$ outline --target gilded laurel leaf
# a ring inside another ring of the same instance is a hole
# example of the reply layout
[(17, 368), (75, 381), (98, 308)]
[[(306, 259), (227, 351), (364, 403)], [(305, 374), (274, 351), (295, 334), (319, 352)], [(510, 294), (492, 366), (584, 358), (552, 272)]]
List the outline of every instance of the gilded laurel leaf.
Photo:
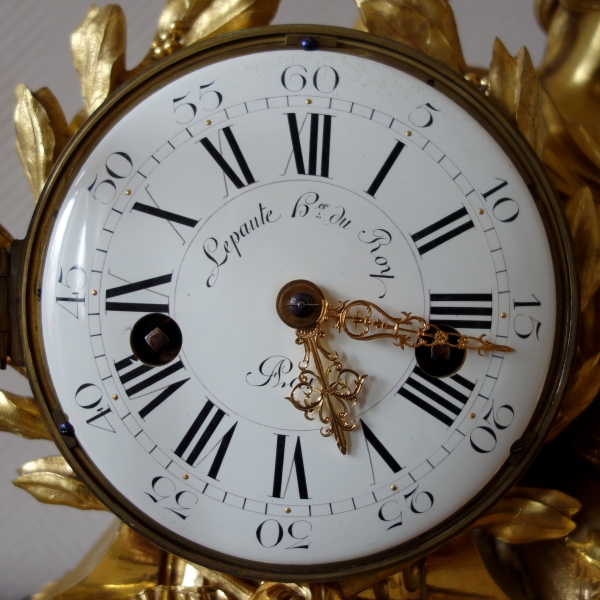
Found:
[(512, 57), (500, 40), (496, 38), (488, 78), (488, 97), (507, 117), (516, 122), (519, 129), (540, 157), (542, 155), (548, 133), (548, 127), (544, 116), (543, 105), (543, 93), (541, 85), (532, 63), (529, 53), (526, 48), (521, 48), (516, 57)]
[(62, 456), (52, 456), (32, 461), (24, 465), (19, 471), (19, 476), (14, 480), (13, 484), (29, 492), (34, 498), (43, 503), (69, 506), (82, 510), (107, 510), (88, 490), (84, 483), (80, 481)]
[(70, 136), (64, 115), (56, 99), (50, 90), (44, 88), (34, 93), (21, 83), (15, 90), (16, 107), (15, 111), (16, 145), (16, 151), (25, 171), (35, 201), (39, 197), (46, 180), (56, 160), (68, 141)]
[(363, 22), (369, 32), (401, 42), (425, 53), (462, 75), (468, 72), (460, 44), (453, 12), (447, 0), (356, 0)]
[(0, 390), (0, 430), (10, 432), (28, 439), (43, 439), (50, 440), (51, 437), (32, 398), (23, 396)]
[(566, 214), (574, 241), (576, 258), (579, 274), (581, 294), (581, 309), (585, 309), (590, 299), (600, 287), (600, 207), (596, 206), (589, 188), (585, 187), (581, 189), (572, 196), (566, 207)]
[(90, 9), (82, 22), (72, 35), (71, 40), (71, 48), (75, 67), (79, 77), (85, 109), (88, 116), (95, 111), (124, 79), (126, 73), (125, 67), (126, 26), (124, 13), (118, 5), (108, 5), (101, 9), (94, 5)]
[(582, 507), (581, 503), (576, 499), (562, 492), (552, 489), (515, 486), (506, 495), (507, 498), (522, 498), (540, 502), (552, 508), (565, 516), (570, 518), (574, 516)]
[(506, 497), (501, 500), (484, 516), (476, 522), (475, 527), (480, 528), (508, 543), (519, 544), (552, 539), (563, 537), (575, 529), (576, 523), (570, 518), (581, 508), (581, 504), (576, 500), (556, 490), (539, 490), (532, 488), (515, 488)]
[(280, 0), (212, 0), (206, 7), (195, 19), (184, 38), (184, 45), (188, 45), (204, 38), (248, 28), (268, 25), (275, 16)]
[(181, 23), (183, 26), (188, 25), (194, 21), (202, 11), (204, 11), (210, 4), (212, 0), (168, 0), (159, 18), (157, 30), (157, 38), (170, 32), (174, 23)]
[[(565, 100), (559, 97), (553, 100), (548, 93), (544, 93), (543, 102), (544, 113), (549, 129), (549, 135), (543, 157), (544, 164), (554, 183), (565, 201), (578, 191), (583, 186), (589, 187), (596, 201), (600, 201), (600, 138), (594, 136), (592, 130), (586, 123), (574, 122), (568, 122), (559, 111), (559, 107), (564, 111)], [(595, 115), (598, 109), (598, 103), (593, 100), (594, 95), (590, 93), (585, 93), (586, 103), (588, 99), (590, 104), (583, 104), (580, 111), (582, 115), (590, 114)], [(591, 90), (595, 84), (594, 80), (587, 82)], [(592, 73), (594, 69), (586, 69), (586, 73)]]

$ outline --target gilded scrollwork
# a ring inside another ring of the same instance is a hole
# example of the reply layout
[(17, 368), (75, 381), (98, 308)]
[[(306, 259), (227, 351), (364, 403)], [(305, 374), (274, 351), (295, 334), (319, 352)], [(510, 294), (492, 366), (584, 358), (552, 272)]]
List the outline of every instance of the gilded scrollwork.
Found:
[[(348, 303), (340, 302), (336, 308), (327, 303), (323, 320), (333, 320), (332, 327), (356, 340), (365, 341), (381, 338), (394, 339), (394, 344), (402, 349), (406, 347), (410, 348), (444, 346), (466, 350), (474, 350), (481, 355), (488, 351), (513, 352), (513, 348), (495, 344), (485, 339), (485, 335), (476, 337), (446, 332), (439, 327), (429, 323), (424, 318), (413, 315), (408, 312), (402, 312), (402, 317), (393, 317), (371, 302), (359, 300)], [(381, 316), (373, 316), (374, 311)]]
[(349, 411), (357, 404), (357, 398), (366, 375), (359, 375), (356, 371), (344, 368), (338, 359), (338, 355), (323, 348), (321, 341), (325, 334), (318, 323), (310, 328), (296, 330), (296, 343), (304, 346), (305, 352), (304, 357), (299, 364), (300, 373), (298, 381), (287, 398), (295, 408), (303, 412), (306, 419), (313, 420), (317, 415), (323, 426), (320, 433), (325, 437), (334, 436), (337, 445), (342, 454), (346, 454), (347, 448), (345, 433), (353, 430), (356, 426), (355, 421), (349, 417)]

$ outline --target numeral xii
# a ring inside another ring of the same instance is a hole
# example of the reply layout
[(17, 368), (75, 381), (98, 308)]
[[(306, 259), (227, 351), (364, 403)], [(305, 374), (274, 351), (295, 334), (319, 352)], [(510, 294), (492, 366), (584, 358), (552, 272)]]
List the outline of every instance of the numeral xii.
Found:
[(332, 115), (321, 115), (314, 112), (306, 116), (310, 118), (309, 150), (308, 155), (308, 168), (305, 167), (305, 161), (302, 148), (300, 136), (300, 132), (302, 128), (298, 127), (297, 117), (295, 113), (287, 113), (288, 123), (297, 173), (300, 175), (317, 175), (317, 168), (319, 145), (319, 120), (323, 117), (323, 123), (321, 145), (321, 158), (320, 171), (319, 176), (329, 178), (329, 169), (331, 140), (332, 120)]

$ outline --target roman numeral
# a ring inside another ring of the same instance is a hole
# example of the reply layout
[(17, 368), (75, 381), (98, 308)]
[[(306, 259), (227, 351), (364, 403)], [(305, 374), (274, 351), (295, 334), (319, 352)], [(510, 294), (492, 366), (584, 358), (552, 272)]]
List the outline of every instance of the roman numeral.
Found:
[(201, 139), (200, 142), (219, 166), (232, 183), (239, 189), (256, 182), (243, 155), (230, 127), (228, 126), (219, 131), (219, 146), (221, 138), (220, 135), (223, 134), (228, 145), (246, 182), (244, 183), (227, 161), (207, 137)]
[[(371, 446), (380, 456), (391, 470), (396, 473), (403, 469), (400, 465), (379, 439), (375, 435), (362, 419), (359, 419), (361, 424), (363, 433), (367, 444), (367, 450)], [(371, 462), (371, 468), (373, 469), (372, 460)], [(369, 452), (369, 458), (371, 457), (370, 450)]]
[(491, 330), (492, 302), (492, 293), (474, 294), (467, 293), (461, 294), (436, 294), (430, 293), (430, 317), (429, 322), (435, 325), (448, 325), (460, 331), (467, 329), (482, 329)]
[(165, 220), (171, 223), (176, 223), (193, 228), (198, 224), (199, 220), (195, 220), (184, 216), (155, 207), (147, 205), (142, 203), (136, 202), (131, 209), (139, 212), (145, 214)]
[(174, 213), (160, 208), (158, 204), (150, 192), (148, 184), (144, 189), (153, 205), (146, 204), (139, 202), (135, 202), (131, 210), (166, 221), (181, 240), (183, 244), (187, 243), (185, 239), (175, 226), (175, 224), (182, 225), (193, 229), (200, 221)]
[(141, 312), (150, 313), (169, 313), (169, 304), (151, 303), (119, 302), (108, 301), (108, 299), (144, 290), (171, 282), (173, 273), (148, 279), (133, 283), (124, 284), (107, 290), (105, 307), (107, 311)]
[(405, 144), (397, 140), (396, 144), (382, 166), (366, 193), (374, 197), (382, 183), (386, 177), (405, 146)]
[[(313, 113), (306, 115), (301, 128), (298, 127), (297, 118), (295, 113), (287, 113), (289, 129), (292, 143), (293, 155), (295, 159), (296, 170), (299, 175), (317, 175), (317, 167), (319, 147), (319, 122), (322, 116), (323, 120), (321, 148), (320, 177), (329, 178), (330, 147), (331, 142), (332, 116)], [(309, 149), (308, 158), (308, 166), (306, 169), (301, 143), (300, 134), (306, 121), (310, 115)]]
[[(130, 398), (152, 386), (160, 382), (181, 369), (185, 369), (181, 359), (175, 361), (164, 367), (157, 368), (142, 364), (133, 356), (131, 356), (114, 363), (118, 374), (119, 378), (124, 387), (127, 394)], [(157, 393), (156, 396), (144, 405), (139, 412), (140, 417), (144, 419), (187, 382), (190, 378), (189, 377), (168, 385)], [(128, 368), (134, 366), (133, 370)], [(138, 362), (138, 366), (134, 365)], [(127, 384), (131, 384), (128, 388)]]
[[(225, 413), (222, 409), (218, 408), (201, 434), (198, 440), (194, 443), (195, 438), (208, 418), (213, 408), (216, 408), (213, 402), (208, 400), (175, 450), (175, 454), (186, 461), (190, 466), (194, 466), (224, 417)], [(223, 436), (217, 443), (218, 449), (208, 472), (208, 476), (216, 480), (237, 425), (237, 421)], [(191, 446), (191, 450), (186, 458), (183, 457)]]
[(448, 426), (452, 425), (464, 407), (471, 393), (475, 387), (475, 384), (458, 374), (446, 378), (456, 385), (451, 385), (444, 380), (429, 376), (417, 366), (409, 378), (397, 393), (418, 407)]
[(130, 210), (135, 211), (167, 221), (171, 224), (176, 223), (188, 227), (194, 228), (200, 221), (161, 209), (150, 192), (148, 184), (145, 188), (147, 194), (154, 205), (154, 206), (138, 202), (136, 202)]
[(298, 435), (292, 460), (284, 488), (282, 494), (284, 465), (285, 459), (285, 446), (288, 435), (277, 434), (276, 454), (272, 496), (276, 498), (284, 498), (287, 491), (292, 469), (295, 467), (299, 496), (302, 499), (309, 499), (308, 493), (304, 463), (302, 453), (300, 437)]
[[(446, 217), (419, 231), (411, 236), (421, 256), (448, 241), (469, 230), (476, 227), (470, 218), (466, 208), (462, 208), (452, 213)], [(433, 234), (456, 223), (455, 227), (447, 230), (436, 237)], [(421, 240), (426, 240), (424, 243), (418, 244)]]

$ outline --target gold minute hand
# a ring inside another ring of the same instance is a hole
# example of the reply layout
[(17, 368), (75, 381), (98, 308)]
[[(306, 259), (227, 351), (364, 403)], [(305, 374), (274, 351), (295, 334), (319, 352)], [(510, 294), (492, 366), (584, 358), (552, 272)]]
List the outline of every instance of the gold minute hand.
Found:
[(447, 332), (439, 326), (427, 322), (424, 318), (413, 315), (409, 312), (401, 312), (401, 317), (392, 317), (375, 304), (362, 300), (350, 302), (339, 302), (336, 307), (325, 301), (320, 320), (333, 320), (333, 327), (354, 339), (363, 341), (381, 338), (390, 338), (394, 340), (394, 344), (402, 348), (408, 347), (413, 348), (443, 346), (465, 350), (476, 350), (479, 355), (489, 351), (514, 352), (511, 347), (495, 344), (485, 339), (485, 334), (478, 337), (463, 335), (453, 331)]

